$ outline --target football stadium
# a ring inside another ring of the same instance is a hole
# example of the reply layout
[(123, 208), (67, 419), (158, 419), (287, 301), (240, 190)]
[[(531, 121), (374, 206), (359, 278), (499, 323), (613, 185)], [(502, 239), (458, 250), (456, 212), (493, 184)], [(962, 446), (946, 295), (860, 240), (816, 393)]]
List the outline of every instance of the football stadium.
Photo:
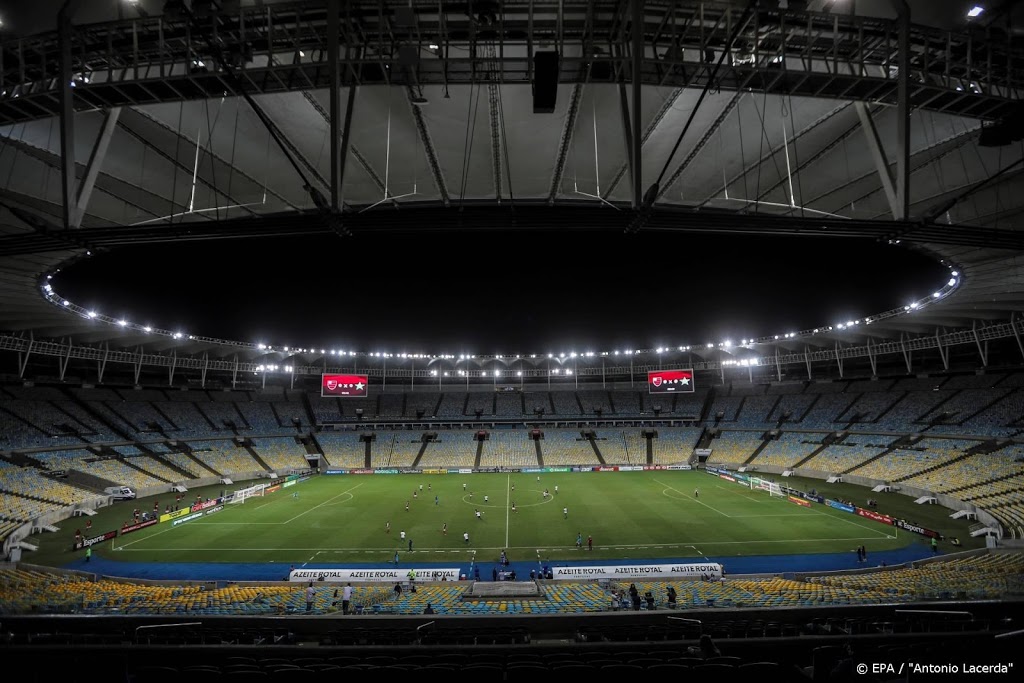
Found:
[[(0, 649), (25, 681), (337, 680), (343, 674), (425, 672), (459, 680), (545, 680), (556, 675), (687, 674), (725, 680), (837, 681), (1008, 680), (1024, 643), (1024, 45), (1024, 8), (1011, 0), (482, 0), (472, 1), (43, 0), (0, 4)], [(637, 342), (559, 341), (573, 324), (535, 320), (535, 310), (563, 306)], [(453, 345), (438, 290), (452, 290), (480, 335)], [(767, 296), (781, 306), (776, 329), (749, 329), (738, 320)], [(237, 328), (242, 297), (269, 312), (266, 328)], [(818, 299), (839, 291), (869, 307), (838, 317)], [(138, 311), (123, 303), (149, 274), (162, 290)], [(582, 263), (571, 291), (555, 290), (552, 271)], [(213, 274), (241, 263), (245, 290), (231, 290)], [(194, 327), (175, 322), (174, 299), (208, 317)], [(396, 319), (421, 338), (379, 343)], [(519, 326), (478, 309), (492, 302), (521, 316)], [(652, 310), (664, 325), (664, 338), (642, 338)], [(304, 327), (313, 309), (342, 327)], [(685, 271), (662, 267), (687, 242)], [(579, 243), (563, 263), (537, 254)], [(415, 268), (398, 259), (402, 244), (419, 253)], [(476, 252), (506, 257), (467, 267)], [(325, 287), (307, 270), (332, 270)]]

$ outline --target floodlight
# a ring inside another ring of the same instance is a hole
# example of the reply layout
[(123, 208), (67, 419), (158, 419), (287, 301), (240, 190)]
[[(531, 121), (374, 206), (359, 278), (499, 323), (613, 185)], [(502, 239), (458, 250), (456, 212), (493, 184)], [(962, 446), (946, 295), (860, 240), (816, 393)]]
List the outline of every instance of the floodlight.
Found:
[(984, 12), (984, 7), (975, 5), (968, 11), (967, 16), (970, 18), (974, 18), (980, 15)]

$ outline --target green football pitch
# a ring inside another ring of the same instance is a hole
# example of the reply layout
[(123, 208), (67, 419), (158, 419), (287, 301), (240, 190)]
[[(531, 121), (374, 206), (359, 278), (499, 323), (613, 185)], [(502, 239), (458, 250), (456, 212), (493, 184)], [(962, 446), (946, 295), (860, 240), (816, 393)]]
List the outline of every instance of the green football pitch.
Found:
[[(318, 475), (295, 485), (175, 526), (165, 522), (97, 545), (93, 552), (113, 560), (137, 562), (179, 562), (389, 564), (398, 552), (401, 561), (447, 565), (495, 561), (504, 549), (511, 560), (574, 561), (692, 558), (723, 563), (736, 556), (852, 552), (862, 544), (874, 553), (925, 542), (923, 537), (818, 504), (804, 506), (697, 471), (600, 472), (355, 475)], [(879, 512), (903, 518), (961, 539), (965, 548), (982, 546), (982, 541), (970, 538), (965, 521), (949, 519), (950, 511), (940, 506), (915, 504), (911, 498), (895, 493), (874, 494), (862, 487), (788, 478), (786, 484), (863, 504), (867, 496), (879, 499)], [(41, 549), (23, 558), (29, 562), (59, 566), (81, 556), (69, 550), (76, 526), (84, 524), (80, 517), (63, 521), (60, 532), (37, 535)], [(93, 518), (92, 535), (122, 526), (134, 507), (151, 510), (155, 501), (163, 511), (169, 493), (103, 508)], [(186, 497), (217, 496), (224, 486), (190, 490)]]

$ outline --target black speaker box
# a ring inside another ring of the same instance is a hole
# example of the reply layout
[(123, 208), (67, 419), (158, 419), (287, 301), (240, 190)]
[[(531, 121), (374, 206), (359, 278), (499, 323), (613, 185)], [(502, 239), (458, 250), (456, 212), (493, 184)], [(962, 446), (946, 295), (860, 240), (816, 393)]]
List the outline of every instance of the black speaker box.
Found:
[(533, 95), (533, 113), (553, 113), (556, 105), (560, 65), (560, 54), (556, 51), (537, 51), (534, 56)]

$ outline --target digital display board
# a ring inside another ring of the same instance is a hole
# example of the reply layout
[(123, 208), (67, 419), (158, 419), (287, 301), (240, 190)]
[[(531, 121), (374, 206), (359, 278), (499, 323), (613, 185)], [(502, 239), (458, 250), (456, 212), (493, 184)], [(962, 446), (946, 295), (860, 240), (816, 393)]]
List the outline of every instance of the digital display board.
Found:
[(649, 371), (648, 376), (648, 383), (649, 393), (687, 393), (695, 391), (692, 368), (683, 370), (669, 370)]
[(331, 396), (346, 397), (367, 397), (368, 376), (364, 375), (332, 374), (322, 374), (321, 393), (323, 397)]

